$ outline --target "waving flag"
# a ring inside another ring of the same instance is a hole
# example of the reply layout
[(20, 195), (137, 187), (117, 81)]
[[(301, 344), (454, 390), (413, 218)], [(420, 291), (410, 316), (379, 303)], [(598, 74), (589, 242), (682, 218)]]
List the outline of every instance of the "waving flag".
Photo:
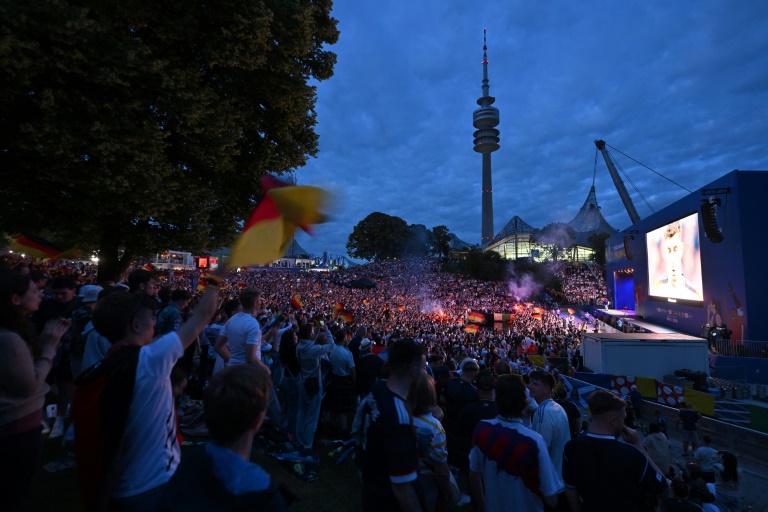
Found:
[(333, 309), (333, 317), (338, 317), (341, 312), (343, 308), (343, 304), (339, 302), (336, 302)]
[(296, 309), (301, 309), (304, 305), (304, 304), (301, 300), (299, 295), (297, 294), (296, 294), (291, 297), (291, 305)]
[(469, 312), (467, 315), (467, 319), (469, 322), (480, 323), (484, 323), (485, 321), (485, 315), (481, 313), (477, 312)]
[(17, 251), (30, 256), (43, 259), (49, 259), (58, 257), (63, 251), (50, 242), (34, 235), (30, 235), (18, 234), (11, 243), (10, 247)]
[(283, 256), (297, 228), (301, 228), (309, 233), (311, 224), (316, 224), (324, 221), (325, 217), (320, 211), (327, 201), (326, 192), (316, 187), (290, 185), (267, 174), (261, 178), (261, 187), (266, 193), (245, 224), (242, 232), (232, 248), (228, 265), (232, 267), (240, 267), (249, 265), (269, 263)]
[(479, 331), (479, 327), (480, 326), (472, 324), (474, 325), (468, 325), (464, 327), (463, 331), (470, 334), (475, 334)]
[(340, 312), (339, 316), (344, 322), (348, 323), (352, 323), (354, 320), (354, 315), (349, 311), (344, 311)]

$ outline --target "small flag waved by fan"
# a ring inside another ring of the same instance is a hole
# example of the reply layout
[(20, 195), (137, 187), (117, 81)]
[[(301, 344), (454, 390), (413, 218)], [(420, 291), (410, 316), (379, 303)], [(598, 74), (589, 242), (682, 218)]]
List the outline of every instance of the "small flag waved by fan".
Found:
[(471, 334), (475, 334), (479, 331), (479, 326), (477, 325), (468, 325), (462, 330), (467, 333)]
[(354, 320), (354, 315), (349, 311), (344, 310), (339, 313), (339, 317), (346, 323), (352, 323)]
[(341, 312), (343, 308), (343, 304), (339, 302), (336, 302), (333, 309), (333, 317), (338, 317)]
[(485, 315), (481, 313), (477, 312), (469, 312), (467, 315), (467, 319), (469, 322), (480, 323), (484, 323), (485, 321)]
[(304, 305), (304, 304), (301, 300), (299, 295), (297, 294), (296, 294), (291, 297), (291, 305), (296, 309), (301, 309)]
[(10, 245), (11, 248), (25, 255), (43, 259), (54, 259), (64, 252), (52, 243), (39, 237), (32, 235), (18, 234), (13, 240)]

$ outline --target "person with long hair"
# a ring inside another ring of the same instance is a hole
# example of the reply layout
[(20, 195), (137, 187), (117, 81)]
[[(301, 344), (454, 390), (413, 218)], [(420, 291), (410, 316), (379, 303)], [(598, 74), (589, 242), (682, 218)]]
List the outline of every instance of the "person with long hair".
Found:
[(62, 336), (69, 327), (69, 321), (60, 318), (48, 320), (37, 339), (33, 340), (26, 322), (27, 315), (38, 310), (42, 297), (41, 291), (28, 275), (15, 272), (6, 272), (0, 275), (0, 475), (0, 492), (5, 510), (19, 510), (42, 457), (42, 421), (45, 396), (49, 390), (46, 380)]
[[(408, 396), (408, 401), (411, 407), (414, 426), (417, 430), (419, 442), (419, 477), (425, 497), (426, 512), (447, 510), (450, 496), (450, 471), (447, 460), (448, 456), (446, 448), (446, 435), (441, 423), (434, 417), (432, 411), (437, 405), (437, 398), (433, 378), (422, 372), (417, 377), (412, 384)], [(426, 443), (427, 438), (430, 442)]]
[(295, 438), (297, 426), (296, 422), (298, 411), (299, 397), (298, 382), (301, 370), (297, 355), (296, 349), (298, 342), (298, 337), (295, 329), (289, 329), (282, 334), (278, 351), (284, 372), (284, 376), (281, 383), (281, 407), (284, 411), (283, 416), (283, 429)]
[(740, 481), (742, 476), (742, 472), (739, 468), (736, 456), (733, 453), (726, 451), (721, 452), (722, 463), (714, 464), (716, 479), (716, 503), (721, 512), (742, 512), (742, 494), (740, 486)]

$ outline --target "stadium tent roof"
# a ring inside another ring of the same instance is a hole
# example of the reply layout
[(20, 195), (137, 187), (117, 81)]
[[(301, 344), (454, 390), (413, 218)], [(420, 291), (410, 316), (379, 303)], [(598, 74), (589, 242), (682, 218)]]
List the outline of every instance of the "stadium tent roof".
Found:
[(575, 217), (568, 223), (576, 232), (576, 244), (582, 246), (589, 246), (588, 238), (593, 234), (602, 233), (613, 234), (617, 232), (605, 219), (602, 214), (596, 198), (595, 187), (593, 184), (583, 205)]
[(488, 244), (490, 246), (508, 238), (512, 237), (516, 234), (521, 234), (525, 233), (529, 234), (533, 232), (534, 228), (517, 216), (513, 216)]

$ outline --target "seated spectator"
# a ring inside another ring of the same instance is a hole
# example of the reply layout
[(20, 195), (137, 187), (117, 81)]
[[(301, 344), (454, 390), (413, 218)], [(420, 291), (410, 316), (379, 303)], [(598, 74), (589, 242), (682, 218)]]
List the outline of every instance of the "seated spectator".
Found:
[(186, 453), (176, 472), (164, 489), (159, 510), (192, 512), (213, 510), (222, 511), (248, 510), (275, 511), (287, 510), (292, 498), (286, 490), (275, 485), (268, 474), (259, 466), (249, 461), (252, 441), (264, 419), (272, 385), (271, 378), (259, 365), (236, 365), (224, 369), (213, 378), (205, 395), (205, 419), (212, 441), (206, 445), (197, 447)]

